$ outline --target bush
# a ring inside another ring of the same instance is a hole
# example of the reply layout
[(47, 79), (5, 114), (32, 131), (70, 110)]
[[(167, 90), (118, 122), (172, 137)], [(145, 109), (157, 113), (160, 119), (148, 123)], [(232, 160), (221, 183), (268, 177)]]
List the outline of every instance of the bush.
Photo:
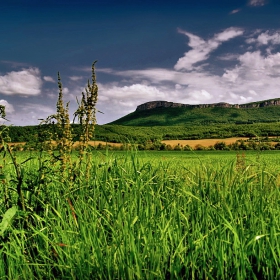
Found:
[(220, 142), (216, 142), (214, 145), (215, 150), (225, 150), (227, 147), (226, 143), (222, 141)]
[(195, 146), (195, 150), (199, 151), (202, 150), (206, 150), (206, 147), (202, 146), (204, 145), (198, 144)]

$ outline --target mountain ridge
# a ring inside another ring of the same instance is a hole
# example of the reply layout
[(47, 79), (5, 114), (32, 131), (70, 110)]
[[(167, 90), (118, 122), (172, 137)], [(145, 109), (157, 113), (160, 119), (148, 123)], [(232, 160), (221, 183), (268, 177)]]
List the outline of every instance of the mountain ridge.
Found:
[(158, 108), (182, 108), (180, 107), (187, 108), (217, 108), (215, 107), (224, 108), (238, 108), (236, 109), (242, 108), (240, 109), (259, 108), (273, 106), (280, 106), (280, 98), (273, 98), (275, 99), (271, 99), (253, 102), (242, 104), (232, 104), (224, 102), (215, 103), (207, 104), (189, 104), (177, 103), (166, 101), (150, 101), (137, 106), (136, 111), (141, 111), (153, 109)]
[(223, 102), (210, 104), (201, 104), (193, 105), (163, 101), (153, 101), (147, 102), (138, 106), (135, 111), (110, 123), (111, 124), (133, 126), (159, 126), (182, 125), (199, 125), (222, 124), (240, 124), (267, 123), (276, 122), (280, 124), (280, 98), (276, 98), (243, 104), (231, 104)]

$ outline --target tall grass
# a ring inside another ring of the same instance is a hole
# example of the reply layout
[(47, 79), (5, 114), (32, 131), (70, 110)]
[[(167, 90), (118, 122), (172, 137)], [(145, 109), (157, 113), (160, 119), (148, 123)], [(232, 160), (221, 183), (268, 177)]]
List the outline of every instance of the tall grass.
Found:
[[(272, 174), (260, 163), (248, 165), (241, 171), (236, 169), (236, 160), (229, 163), (188, 166), (184, 163), (157, 161), (152, 163), (143, 159), (134, 150), (121, 155), (101, 154), (92, 161), (89, 179), (82, 175), (88, 169), (84, 165), (80, 171), (81, 176), (73, 183), (70, 179), (61, 183), (58, 170), (49, 166), (41, 181), (34, 166), (38, 166), (38, 161), (33, 159), (23, 164), (26, 173), (23, 184), (25, 199), (28, 198), (28, 188), (39, 189), (33, 196), (28, 211), (19, 211), (1, 236), (0, 259), (0, 271), (1, 279), (26, 279), (30, 278), (43, 279), (278, 279), (280, 274), (279, 263), (279, 188), (276, 174)], [(14, 188), (16, 173), (7, 170), (13, 166), (7, 162), (4, 171), (11, 175), (5, 182), (9, 187)], [(4, 183), (1, 182), (1, 197), (3, 197)], [(6, 212), (2, 203), (0, 213)]]

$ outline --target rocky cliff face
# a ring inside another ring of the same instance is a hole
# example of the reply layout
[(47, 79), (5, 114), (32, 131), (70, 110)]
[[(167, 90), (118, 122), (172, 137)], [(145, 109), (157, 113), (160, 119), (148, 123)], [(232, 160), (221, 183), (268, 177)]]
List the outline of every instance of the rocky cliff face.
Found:
[(155, 101), (147, 102), (138, 106), (137, 105), (136, 111), (140, 111), (152, 109), (157, 108), (176, 108), (180, 107), (197, 108), (212, 108), (216, 107), (231, 108), (258, 108), (270, 106), (280, 106), (280, 98), (276, 98), (278, 99), (273, 99), (256, 102), (249, 103), (245, 104), (231, 104), (222, 102), (218, 103), (208, 104), (199, 104), (195, 105), (176, 103), (165, 101)]

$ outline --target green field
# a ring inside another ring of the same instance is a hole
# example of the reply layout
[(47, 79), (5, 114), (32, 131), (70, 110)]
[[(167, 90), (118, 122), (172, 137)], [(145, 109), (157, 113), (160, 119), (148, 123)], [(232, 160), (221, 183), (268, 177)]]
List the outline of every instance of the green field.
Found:
[[(73, 169), (78, 158), (78, 153), (74, 153), (69, 168), (62, 171), (60, 161), (55, 162), (45, 151), (40, 157), (39, 152), (18, 152), (14, 154), (18, 163), (17, 169), (7, 154), (1, 159), (0, 204), (0, 279), (278, 279), (280, 275), (279, 259), (280, 255), (279, 236), (280, 215), (279, 188), (280, 153), (275, 151), (218, 152), (172, 152), (134, 151), (120, 152), (96, 151), (91, 154), (91, 160)], [(18, 196), (17, 189), (21, 179), (22, 199)]]

